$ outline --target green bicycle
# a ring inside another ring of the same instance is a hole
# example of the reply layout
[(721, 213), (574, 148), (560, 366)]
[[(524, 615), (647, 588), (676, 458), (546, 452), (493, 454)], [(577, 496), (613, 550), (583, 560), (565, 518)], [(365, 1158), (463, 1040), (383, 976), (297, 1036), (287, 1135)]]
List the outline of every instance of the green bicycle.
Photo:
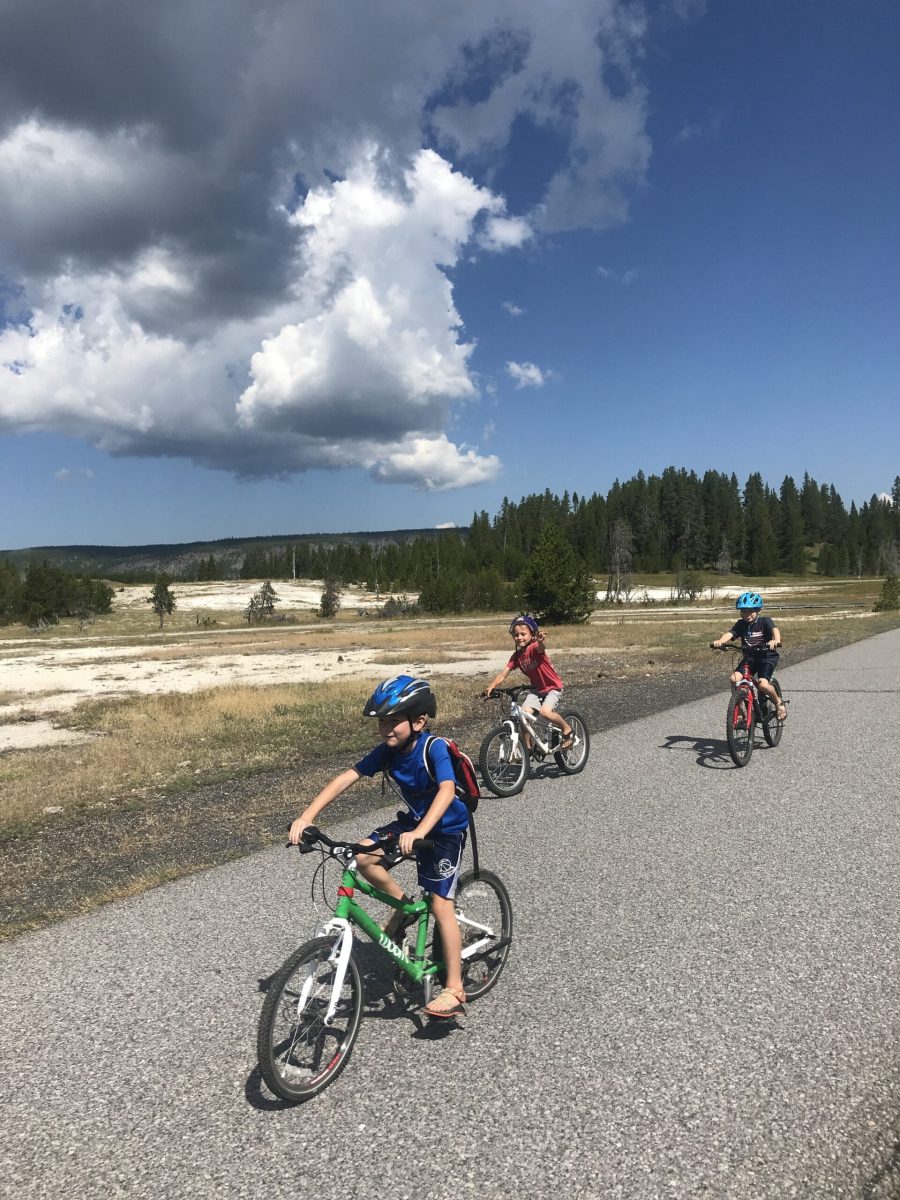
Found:
[[(364, 985), (354, 954), (353, 926), (357, 927), (391, 958), (396, 968), (394, 991), (405, 1004), (411, 1000), (414, 989), (421, 985), (426, 1005), (443, 973), (440, 932), (431, 919), (430, 894), (406, 903), (381, 892), (356, 872), (356, 856), (380, 848), (388, 868), (403, 858), (396, 844), (366, 845), (333, 840), (313, 826), (306, 827), (298, 850), (307, 854), (319, 847), (324, 860), (330, 856), (342, 864), (343, 871), (334, 915), (320, 927), (316, 936), (292, 953), (270, 981), (258, 1026), (257, 1049), (261, 1077), (277, 1097), (294, 1104), (314, 1096), (335, 1080), (346, 1065), (359, 1032), (364, 1006)], [(463, 981), (467, 1000), (477, 1000), (495, 985), (507, 961), (512, 942), (512, 910), (507, 888), (493, 872), (462, 873), (457, 885), (455, 904), (462, 935)], [(354, 898), (355, 889), (404, 913), (405, 919), (393, 940)], [(430, 847), (427, 839), (415, 844)]]

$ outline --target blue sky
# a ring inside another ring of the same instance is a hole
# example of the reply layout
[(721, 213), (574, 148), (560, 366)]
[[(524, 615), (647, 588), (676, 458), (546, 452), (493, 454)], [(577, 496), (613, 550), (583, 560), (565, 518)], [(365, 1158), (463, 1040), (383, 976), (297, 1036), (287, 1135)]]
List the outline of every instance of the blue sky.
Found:
[(111, 0), (71, 28), (61, 3), (13, 6), (12, 33), (0, 48), (0, 296), (0, 549), (42, 544), (171, 542), (259, 534), (466, 524), (472, 513), (536, 490), (605, 492), (615, 479), (674, 466), (762, 474), (777, 487), (786, 473), (834, 483), (847, 502), (889, 490), (900, 469), (898, 184), (900, 8), (891, 2), (629, 3), (570, 0), (565, 23), (545, 3), (270, 5), (265, 22), (250, 0), (163, 2), (134, 22), (119, 21)]

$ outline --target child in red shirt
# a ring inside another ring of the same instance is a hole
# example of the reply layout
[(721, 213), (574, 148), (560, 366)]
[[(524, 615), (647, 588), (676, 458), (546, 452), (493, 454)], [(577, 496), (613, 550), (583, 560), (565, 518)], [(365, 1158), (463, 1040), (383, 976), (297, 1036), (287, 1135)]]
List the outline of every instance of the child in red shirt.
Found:
[(544, 647), (544, 636), (532, 616), (516, 616), (510, 624), (509, 631), (515, 643), (516, 649), (503, 670), (499, 672), (485, 690), (486, 697), (507, 678), (511, 671), (517, 669), (527, 676), (533, 690), (526, 697), (521, 706), (539, 714), (562, 730), (562, 742), (560, 748), (564, 750), (571, 747), (573, 731), (561, 714), (556, 711), (562, 694), (564, 683), (547, 656)]

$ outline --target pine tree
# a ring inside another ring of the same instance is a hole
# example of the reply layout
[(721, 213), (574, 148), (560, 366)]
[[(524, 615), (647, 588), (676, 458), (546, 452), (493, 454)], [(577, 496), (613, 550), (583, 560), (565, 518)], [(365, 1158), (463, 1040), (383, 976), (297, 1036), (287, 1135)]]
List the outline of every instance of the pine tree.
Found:
[(592, 578), (585, 565), (577, 556), (556, 522), (552, 520), (544, 526), (529, 560), (519, 580), (519, 590), (525, 607), (541, 621), (553, 624), (573, 623), (585, 621), (596, 604), (596, 589)]
[(800, 495), (791, 476), (786, 476), (782, 484), (780, 494), (780, 565), (783, 570), (793, 574), (804, 574), (806, 570), (806, 557), (804, 543), (803, 522)]
[(772, 575), (777, 570), (777, 542), (772, 524), (766, 488), (759, 473), (754, 473), (748, 478), (744, 493), (747, 539), (747, 549), (748, 569), (754, 576)]
[(160, 629), (163, 628), (164, 617), (171, 614), (176, 609), (176, 600), (169, 587), (171, 581), (169, 577), (161, 573), (157, 578), (147, 602), (151, 605), (154, 612), (159, 618)]

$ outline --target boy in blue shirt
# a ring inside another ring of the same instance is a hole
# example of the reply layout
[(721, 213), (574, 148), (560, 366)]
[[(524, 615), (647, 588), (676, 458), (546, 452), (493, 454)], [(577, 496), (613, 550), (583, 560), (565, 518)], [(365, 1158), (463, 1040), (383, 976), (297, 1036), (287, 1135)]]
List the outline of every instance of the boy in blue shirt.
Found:
[[(364, 715), (378, 718), (379, 744), (354, 766), (342, 772), (323, 788), (290, 827), (289, 841), (297, 845), (306, 826), (314, 823), (322, 810), (363, 776), (370, 778), (387, 770), (407, 807), (395, 820), (373, 831), (362, 843), (376, 845), (386, 833), (396, 835), (402, 854), (412, 855), (414, 840), (427, 838), (434, 843), (432, 850), (415, 850), (419, 885), (432, 896), (432, 913), (441, 933), (447, 976), (445, 988), (424, 1008), (428, 1016), (444, 1018), (464, 1015), (465, 995), (462, 982), (461, 935), (455, 912), (454, 899), (468, 827), (468, 811), (464, 802), (457, 797), (455, 773), (446, 744), (440, 737), (430, 741), (429, 756), (432, 774), (424, 761), (425, 729), (428, 718), (436, 716), (436, 699), (427, 681), (400, 674), (379, 684), (364, 707)], [(363, 876), (377, 888), (398, 899), (409, 899), (382, 863), (380, 854), (360, 855), (356, 861)], [(385, 932), (392, 937), (403, 918), (398, 911), (385, 926)]]

